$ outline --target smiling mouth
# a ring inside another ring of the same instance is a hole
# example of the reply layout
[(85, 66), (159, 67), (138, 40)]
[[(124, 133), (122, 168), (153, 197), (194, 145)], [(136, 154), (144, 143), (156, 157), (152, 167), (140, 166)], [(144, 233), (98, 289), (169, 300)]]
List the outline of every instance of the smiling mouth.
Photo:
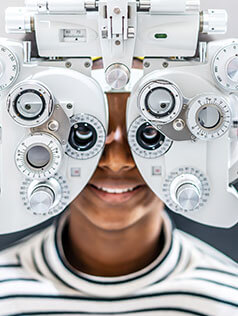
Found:
[(126, 188), (122, 189), (118, 188), (113, 188), (97, 187), (96, 185), (90, 184), (92, 187), (100, 191), (111, 194), (121, 194), (125, 193), (132, 192), (140, 188), (141, 187), (143, 186), (141, 185), (140, 185), (133, 187)]

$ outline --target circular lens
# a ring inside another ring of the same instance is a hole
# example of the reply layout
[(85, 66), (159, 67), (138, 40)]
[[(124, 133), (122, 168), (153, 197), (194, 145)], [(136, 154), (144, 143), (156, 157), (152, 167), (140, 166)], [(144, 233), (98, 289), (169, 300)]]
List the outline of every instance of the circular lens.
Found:
[(45, 147), (37, 145), (38, 146), (31, 147), (28, 151), (26, 155), (27, 162), (28, 162), (30, 166), (37, 169), (40, 168), (44, 168), (50, 161), (51, 157), (49, 152)]
[(238, 82), (238, 57), (234, 57), (228, 64), (227, 69), (227, 73), (231, 80), (237, 82)]
[(142, 148), (148, 150), (154, 150), (160, 147), (164, 142), (165, 136), (163, 135), (152, 126), (148, 123), (145, 123), (141, 125), (137, 132), (137, 136), (136, 134), (137, 141)]
[(146, 97), (145, 103), (146, 107), (149, 112), (157, 117), (164, 117), (171, 114), (175, 106), (175, 99), (173, 95), (168, 89), (161, 87), (150, 90)]
[(96, 131), (93, 126), (87, 123), (76, 123), (76, 124), (72, 126), (70, 133), (69, 140), (69, 144), (75, 149), (79, 151), (86, 151), (92, 148), (95, 144), (97, 140), (97, 135)]
[(221, 117), (220, 113), (217, 108), (216, 108), (212, 106), (206, 106), (201, 109), (198, 114), (198, 120), (201, 126), (206, 129), (210, 129), (214, 128), (220, 123)]
[(44, 112), (45, 106), (45, 101), (41, 93), (35, 90), (27, 90), (18, 94), (18, 95), (15, 100), (14, 104), (15, 110), (17, 115), (26, 120), (32, 120), (37, 118)]

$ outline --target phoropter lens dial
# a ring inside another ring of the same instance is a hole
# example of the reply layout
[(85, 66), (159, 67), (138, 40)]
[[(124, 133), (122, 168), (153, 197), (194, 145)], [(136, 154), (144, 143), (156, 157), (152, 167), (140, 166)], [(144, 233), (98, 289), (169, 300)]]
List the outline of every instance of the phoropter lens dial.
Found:
[(234, 40), (231, 44), (224, 47), (218, 51), (213, 60), (212, 66), (212, 70), (214, 78), (218, 86), (223, 89), (230, 92), (237, 92), (238, 88), (238, 42)]
[(197, 97), (191, 101), (188, 107), (187, 114), (187, 124), (189, 129), (194, 136), (200, 139), (205, 140), (210, 140), (218, 138), (224, 135), (227, 131), (231, 123), (231, 112), (230, 107), (227, 101), (222, 97), (214, 95), (208, 95), (206, 96), (201, 96)]
[(30, 128), (38, 126), (44, 123), (49, 118), (52, 113), (53, 109), (53, 98), (51, 94), (45, 86), (40, 83), (32, 81), (22, 82), (13, 88), (10, 92), (7, 99), (8, 111), (9, 113), (16, 123), (22, 126)]
[(58, 170), (60, 166), (62, 159), (63, 155), (62, 148), (60, 143), (55, 137), (45, 133), (36, 133), (28, 136), (21, 142), (16, 151), (15, 156), (15, 161), (18, 168), (27, 178), (36, 179), (45, 179), (54, 175)]
[(44, 111), (46, 106), (45, 100), (43, 96), (40, 92), (36, 90), (29, 89), (19, 93), (13, 103), (14, 109), (17, 116), (24, 120), (32, 120), (36, 119), (40, 117)]
[(168, 81), (162, 80), (152, 81), (143, 86), (139, 93), (138, 98), (138, 106), (142, 115), (145, 116), (146, 119), (155, 121), (159, 124), (166, 124), (172, 122), (179, 114), (182, 108), (182, 95), (176, 85)]
[(131, 148), (136, 154), (144, 158), (152, 159), (157, 158), (161, 156), (167, 152), (171, 146), (172, 141), (166, 137), (156, 129), (148, 122), (144, 118), (140, 116), (132, 123), (128, 131), (128, 141)]
[(20, 194), (22, 198), (25, 207), (27, 211), (34, 215), (42, 216), (49, 215), (56, 215), (65, 209), (68, 203), (70, 197), (70, 193), (68, 185), (66, 180), (60, 175), (56, 173), (54, 176), (44, 180), (32, 180), (28, 178), (23, 181), (21, 188)]
[(19, 63), (17, 58), (14, 53), (4, 46), (0, 45), (0, 91), (1, 91), (11, 86), (14, 82), (18, 76), (19, 72)]
[(166, 88), (162, 87), (151, 89), (148, 93), (145, 100), (145, 106), (148, 112), (152, 114), (154, 116), (160, 118), (165, 117), (171, 114), (174, 109), (175, 105), (175, 99), (171, 91)]
[(103, 126), (101, 122), (95, 117), (91, 115), (80, 113), (82, 114), (75, 115), (70, 119), (71, 127), (68, 143), (66, 147), (66, 154), (72, 158), (80, 160), (89, 159), (95, 156), (102, 150), (105, 143), (106, 138), (106, 134)]
[(197, 211), (206, 204), (210, 195), (210, 187), (207, 179), (203, 172), (199, 170), (192, 167), (182, 167), (175, 170), (169, 174), (165, 181), (163, 185), (163, 191), (166, 205), (172, 210), (176, 212)]

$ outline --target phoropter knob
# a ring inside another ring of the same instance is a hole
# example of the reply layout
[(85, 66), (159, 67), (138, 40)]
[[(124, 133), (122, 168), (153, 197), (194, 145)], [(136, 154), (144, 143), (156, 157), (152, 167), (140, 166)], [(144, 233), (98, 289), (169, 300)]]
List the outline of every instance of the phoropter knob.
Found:
[(31, 209), (34, 213), (43, 213), (48, 212), (51, 207), (53, 206), (55, 199), (55, 195), (52, 189), (47, 186), (39, 186), (41, 187), (37, 187), (31, 194), (29, 198), (29, 202)]
[(192, 174), (182, 174), (176, 177), (175, 177), (170, 186), (170, 194), (174, 203), (182, 209), (188, 211), (192, 211), (196, 209), (199, 205), (201, 201), (202, 195), (202, 186), (201, 182), (198, 177)]
[(199, 189), (196, 185), (189, 183), (183, 183), (177, 190), (176, 195), (177, 201), (180, 206), (182, 209), (191, 210), (195, 209), (199, 204), (201, 196), (201, 193)]
[(208, 10), (202, 11), (201, 16), (201, 32), (207, 34), (224, 34), (227, 32), (228, 16), (227, 12), (224, 10), (218, 10), (210, 9)]
[(111, 87), (112, 88), (118, 90), (122, 89), (128, 84), (130, 77), (130, 72), (128, 68), (125, 65), (118, 63), (114, 64), (113, 64), (106, 69), (105, 75), (106, 81)]

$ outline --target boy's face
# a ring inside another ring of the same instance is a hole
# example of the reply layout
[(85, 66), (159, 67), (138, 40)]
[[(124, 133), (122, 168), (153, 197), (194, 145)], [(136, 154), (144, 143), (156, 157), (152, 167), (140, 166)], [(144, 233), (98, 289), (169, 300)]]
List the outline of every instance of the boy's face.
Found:
[(161, 208), (163, 206), (161, 201), (150, 189), (145, 183), (136, 166), (131, 153), (127, 138), (126, 121), (126, 112), (127, 100), (130, 94), (128, 93), (107, 93), (109, 112), (109, 129), (105, 147), (97, 168), (94, 174), (88, 184), (71, 205), (71, 211), (78, 211), (96, 226), (106, 230), (119, 230), (127, 228), (146, 216), (150, 211)]

